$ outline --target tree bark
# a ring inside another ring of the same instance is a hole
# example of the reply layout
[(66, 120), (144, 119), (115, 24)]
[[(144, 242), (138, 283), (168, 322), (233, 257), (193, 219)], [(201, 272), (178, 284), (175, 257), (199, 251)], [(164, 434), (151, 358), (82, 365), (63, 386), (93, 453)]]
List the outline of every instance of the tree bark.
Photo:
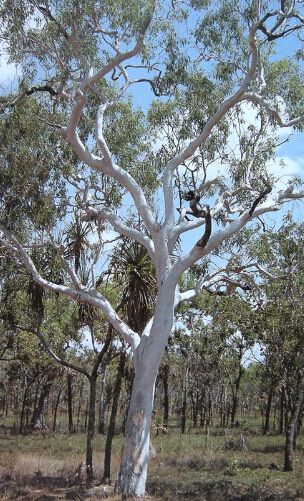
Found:
[(33, 415), (31, 421), (31, 427), (33, 428), (42, 426), (42, 417), (44, 405), (45, 401), (49, 394), (51, 389), (52, 383), (53, 381), (51, 380), (42, 385), (41, 393), (40, 394), (37, 405), (35, 407)]
[(53, 428), (53, 433), (55, 433), (57, 425), (57, 415), (60, 399), (61, 394), (63, 390), (63, 388), (61, 388), (58, 393), (57, 396), (54, 411)]
[(102, 378), (100, 391), (101, 391), (100, 395), (99, 410), (98, 429), (98, 433), (102, 434), (103, 436), (105, 433), (105, 417), (106, 409), (105, 394), (104, 396), (106, 384), (105, 386), (106, 378), (106, 369), (105, 372)]
[(127, 421), (120, 468), (117, 484), (117, 491), (124, 499), (128, 497), (144, 496), (147, 474), (149, 454), (150, 431), (152, 416), (155, 382), (161, 359), (163, 353), (173, 326), (174, 313), (175, 285), (166, 283), (166, 287), (160, 288), (156, 305), (153, 323), (149, 335), (142, 335), (141, 340), (134, 353), (134, 363), (135, 373)]
[(238, 406), (238, 400), (240, 384), (241, 380), (244, 370), (241, 364), (241, 356), (239, 359), (239, 368), (238, 375), (235, 381), (235, 388), (233, 394), (232, 406), (231, 415), (231, 424), (233, 427), (235, 423), (235, 419)]
[(87, 441), (86, 456), (86, 471), (88, 480), (93, 480), (93, 443), (95, 424), (95, 415), (96, 393), (96, 383), (98, 375), (97, 371), (92, 373), (89, 381), (90, 385), (89, 399), (88, 414)]
[(113, 395), (113, 399), (111, 412), (109, 426), (107, 434), (106, 441), (104, 459), (104, 470), (102, 482), (110, 485), (111, 481), (111, 461), (112, 443), (115, 432), (116, 421), (119, 401), (126, 360), (126, 355), (124, 351), (122, 351), (120, 356), (114, 388)]
[(188, 362), (186, 362), (186, 365), (184, 379), (184, 383), (182, 400), (181, 419), (181, 433), (183, 434), (185, 433), (186, 425), (187, 404), (188, 382), (188, 372), (189, 374)]
[(267, 434), (269, 432), (270, 428), (270, 418), (271, 408), (273, 393), (273, 388), (270, 388), (270, 389), (268, 393), (266, 409), (265, 414), (265, 420), (263, 428), (263, 435)]
[(74, 431), (73, 418), (73, 414), (72, 395), (72, 381), (73, 375), (69, 372), (68, 371), (67, 378), (67, 393), (68, 413), (68, 431), (71, 435)]
[(23, 396), (21, 412), (20, 416), (19, 433), (22, 434), (23, 432), (23, 425), (25, 412), (25, 408), (27, 403), (27, 399), (29, 387), (30, 386), (26, 385), (24, 390), (24, 394)]
[(121, 463), (118, 479), (117, 489), (119, 494), (125, 499), (130, 496), (144, 496), (146, 483), (149, 452), (150, 430), (154, 395), (155, 375), (148, 374), (148, 370), (143, 376), (140, 371), (135, 376), (126, 427), (125, 437)]
[(79, 398), (77, 414), (76, 425), (76, 429), (77, 433), (79, 432), (80, 428), (80, 419), (83, 402), (83, 391), (84, 381), (82, 378), (81, 380), (79, 392)]
[(285, 388), (283, 387), (281, 388), (280, 397), (280, 407), (279, 426), (279, 434), (283, 434), (284, 428), (284, 414), (285, 396)]
[(163, 370), (164, 370), (163, 375), (163, 380), (164, 400), (164, 409), (163, 420), (163, 424), (166, 428), (168, 427), (169, 413), (169, 393), (168, 389), (169, 377), (170, 369), (169, 364), (165, 364)]
[(304, 373), (300, 379), (297, 398), (293, 409), (292, 409), (286, 431), (285, 448), (284, 467), (284, 471), (293, 471), (293, 461), (294, 445), (296, 429), (300, 415), (304, 398)]

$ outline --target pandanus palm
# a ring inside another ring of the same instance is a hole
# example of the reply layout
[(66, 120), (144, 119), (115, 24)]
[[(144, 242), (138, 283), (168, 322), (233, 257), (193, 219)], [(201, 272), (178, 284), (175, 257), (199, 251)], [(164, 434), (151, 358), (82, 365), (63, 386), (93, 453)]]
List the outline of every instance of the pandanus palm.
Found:
[(131, 242), (124, 239), (122, 243), (115, 251), (112, 260), (112, 272), (115, 280), (120, 288), (122, 300), (124, 304), (124, 312), (129, 325), (140, 334), (151, 314), (151, 308), (155, 299), (156, 283), (154, 271), (151, 261), (145, 248), (136, 242)]

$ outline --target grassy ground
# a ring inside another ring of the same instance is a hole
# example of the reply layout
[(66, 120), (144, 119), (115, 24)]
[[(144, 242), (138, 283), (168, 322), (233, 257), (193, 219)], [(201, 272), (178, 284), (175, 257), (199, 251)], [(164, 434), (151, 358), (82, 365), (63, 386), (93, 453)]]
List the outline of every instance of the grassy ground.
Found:
[[(282, 472), (284, 437), (276, 435), (262, 436), (259, 428), (251, 426), (230, 430), (226, 436), (222, 429), (212, 429), (207, 436), (200, 431), (192, 430), (182, 436), (177, 429), (172, 428), (168, 435), (153, 436), (152, 441), (157, 452), (156, 457), (151, 459), (149, 471), (148, 493), (150, 499), (167, 501), (182, 500), (230, 501), (281, 500), (304, 500), (304, 436), (298, 438), (298, 449), (295, 456), (294, 472), (286, 473)], [(63, 433), (41, 435), (40, 433), (27, 436), (3, 434), (0, 439), (0, 499), (4, 500), (33, 501), (49, 501), (57, 499), (66, 499), (67, 491), (73, 500), (73, 491), (77, 468), (83, 462), (86, 438), (84, 434), (67, 435)], [(95, 439), (95, 453), (94, 458), (96, 479), (101, 478), (104, 446), (104, 437), (97, 435)], [(114, 441), (113, 460), (113, 478), (115, 479), (118, 467), (122, 440), (121, 436), (117, 436)], [(111, 494), (110, 489), (103, 493), (96, 488), (95, 501)], [(241, 433), (244, 438), (245, 447), (241, 450)], [(109, 500), (117, 499), (110, 495)]]

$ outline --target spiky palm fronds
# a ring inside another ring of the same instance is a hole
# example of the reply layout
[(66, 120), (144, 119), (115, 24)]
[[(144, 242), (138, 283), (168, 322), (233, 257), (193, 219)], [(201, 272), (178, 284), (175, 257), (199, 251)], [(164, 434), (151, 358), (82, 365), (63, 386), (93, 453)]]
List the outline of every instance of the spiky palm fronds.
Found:
[(112, 258), (111, 267), (113, 276), (119, 285), (123, 301), (125, 305), (125, 313), (127, 317), (129, 325), (135, 330), (140, 332), (151, 315), (151, 308), (155, 299), (156, 287), (155, 273), (151, 261), (145, 248), (136, 242), (131, 242), (125, 239), (116, 249)]
[(75, 215), (74, 220), (67, 225), (65, 232), (65, 240), (67, 252), (67, 258), (74, 261), (74, 265), (76, 273), (79, 271), (86, 252), (90, 245), (89, 236), (92, 231), (92, 227), (90, 223), (84, 223), (77, 214)]

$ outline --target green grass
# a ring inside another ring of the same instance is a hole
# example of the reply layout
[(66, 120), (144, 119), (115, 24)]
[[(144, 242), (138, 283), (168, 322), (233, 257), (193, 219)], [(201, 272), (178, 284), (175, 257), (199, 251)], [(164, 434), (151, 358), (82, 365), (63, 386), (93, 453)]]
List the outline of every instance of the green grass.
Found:
[[(152, 492), (159, 494), (163, 493), (163, 500), (186, 499), (210, 499), (236, 499), (242, 495), (244, 499), (252, 500), (265, 499), (304, 499), (304, 464), (303, 435), (298, 440), (298, 449), (295, 456), (295, 471), (288, 473), (283, 472), (284, 436), (275, 436), (251, 435), (248, 431), (244, 432), (246, 446), (246, 450), (230, 450), (225, 448), (225, 443), (228, 439), (237, 441), (241, 430), (230, 430), (228, 438), (216, 432), (220, 430), (213, 429), (208, 438), (193, 431), (183, 436), (177, 433), (166, 436), (154, 438), (153, 443), (159, 452), (157, 457), (150, 464), (149, 486)], [(271, 469), (275, 465), (278, 469)]]
[[(248, 427), (229, 430), (227, 437), (220, 428), (213, 428), (207, 437), (201, 430), (191, 430), (183, 436), (176, 427), (170, 428), (169, 435), (152, 436), (152, 442), (157, 452), (157, 456), (150, 461), (149, 472), (148, 491), (152, 499), (168, 501), (191, 499), (191, 501), (202, 500), (212, 501), (241, 499), (245, 501), (264, 500), (304, 500), (304, 436), (300, 435), (294, 463), (295, 471), (287, 473), (282, 472), (284, 452), (284, 437), (277, 435), (263, 436), (255, 422), (253, 428)], [(26, 436), (10, 435), (0, 437), (0, 474), (4, 479), (7, 474), (18, 481), (39, 471), (45, 476), (55, 476), (72, 477), (79, 463), (85, 460), (86, 435), (82, 434), (69, 435), (64, 433), (47, 433), (43, 435), (38, 433)], [(101, 478), (102, 472), (105, 437), (96, 434), (94, 445), (94, 461), (96, 478)], [(113, 479), (115, 479), (119, 463), (122, 440), (120, 435), (115, 437), (113, 445)], [(225, 445), (227, 441), (237, 444), (241, 431), (244, 435), (246, 448), (242, 450), (236, 450)]]

